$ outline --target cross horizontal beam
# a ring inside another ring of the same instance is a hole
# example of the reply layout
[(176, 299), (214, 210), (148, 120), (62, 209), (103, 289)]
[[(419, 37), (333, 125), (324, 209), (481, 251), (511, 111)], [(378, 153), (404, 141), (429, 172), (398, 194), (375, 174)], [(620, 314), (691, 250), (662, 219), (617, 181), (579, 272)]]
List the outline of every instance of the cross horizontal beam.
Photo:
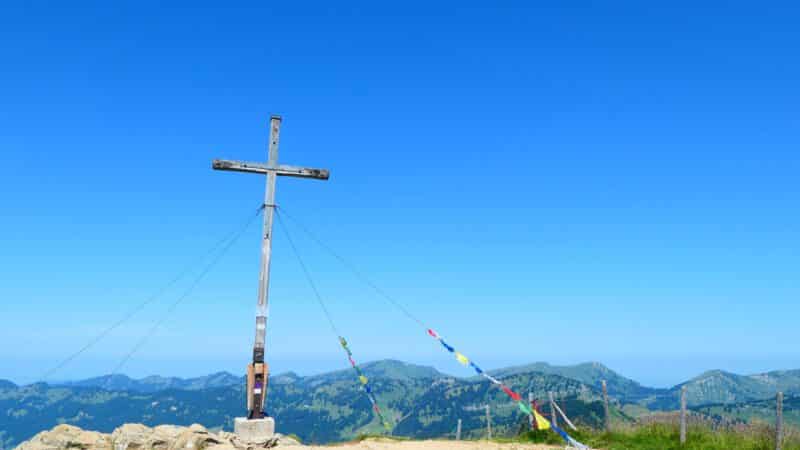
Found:
[(217, 170), (265, 174), (273, 172), (277, 175), (283, 176), (318, 179), (319, 180), (329, 180), (329, 171), (325, 169), (308, 168), (285, 165), (269, 166), (271, 165), (260, 163), (216, 159), (212, 161), (212, 169)]

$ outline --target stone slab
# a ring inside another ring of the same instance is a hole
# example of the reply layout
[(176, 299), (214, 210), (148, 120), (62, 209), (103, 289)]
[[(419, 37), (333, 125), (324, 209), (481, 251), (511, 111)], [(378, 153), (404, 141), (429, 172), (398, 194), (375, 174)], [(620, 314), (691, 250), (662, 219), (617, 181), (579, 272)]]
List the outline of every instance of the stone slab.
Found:
[(249, 419), (242, 417), (234, 419), (234, 432), (241, 440), (249, 442), (261, 442), (273, 438), (275, 434), (275, 423), (274, 418), (268, 417), (261, 419)]

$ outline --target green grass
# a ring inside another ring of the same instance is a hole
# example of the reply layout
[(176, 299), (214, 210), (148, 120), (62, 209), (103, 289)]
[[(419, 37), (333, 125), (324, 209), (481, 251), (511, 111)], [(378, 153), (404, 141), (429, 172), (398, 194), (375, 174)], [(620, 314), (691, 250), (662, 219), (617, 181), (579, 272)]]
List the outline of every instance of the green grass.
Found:
[[(756, 425), (734, 429), (716, 431), (707, 427), (695, 426), (689, 428), (685, 445), (680, 445), (678, 427), (668, 424), (648, 424), (628, 428), (610, 433), (590, 431), (569, 432), (571, 436), (581, 442), (595, 449), (614, 450), (775, 450), (774, 431), (769, 427)], [(520, 436), (520, 440), (528, 442), (536, 442), (559, 445), (563, 442), (556, 434), (549, 431), (531, 431)], [(800, 450), (800, 436), (790, 431), (783, 444), (783, 450)]]
[[(757, 423), (715, 430), (706, 425), (696, 424), (689, 426), (686, 445), (681, 445), (679, 441), (679, 429), (676, 424), (666, 423), (651, 423), (645, 424), (622, 426), (610, 433), (595, 431), (587, 429), (568, 432), (572, 437), (594, 449), (611, 450), (775, 450), (774, 428), (764, 423)], [(558, 435), (550, 430), (543, 431), (528, 431), (516, 437), (497, 437), (491, 441), (505, 443), (541, 443), (563, 448), (564, 442)], [(800, 450), (800, 434), (797, 429), (789, 428), (785, 432), (782, 450)], [(372, 439), (385, 439), (401, 441), (410, 439), (405, 437), (363, 434), (356, 437), (355, 442)]]

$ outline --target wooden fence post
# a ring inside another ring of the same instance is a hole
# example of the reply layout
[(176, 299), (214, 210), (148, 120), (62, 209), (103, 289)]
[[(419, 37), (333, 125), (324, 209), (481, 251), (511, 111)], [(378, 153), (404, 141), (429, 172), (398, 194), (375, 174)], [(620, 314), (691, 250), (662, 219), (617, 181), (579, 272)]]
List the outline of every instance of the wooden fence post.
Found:
[(607, 385), (606, 380), (602, 380), (602, 390), (604, 405), (605, 422), (605, 426), (606, 432), (611, 432), (610, 416), (609, 411), (609, 403), (607, 389)]
[(778, 391), (776, 401), (776, 450), (781, 450), (782, 446), (783, 436), (783, 393)]
[(456, 440), (460, 440), (461, 438), (462, 424), (462, 420), (460, 419), (458, 419), (456, 433)]
[(686, 386), (682, 386), (680, 394), (680, 441), (681, 445), (685, 444), (686, 440), (687, 424), (687, 400), (686, 396), (687, 394), (687, 390)]
[(487, 432), (487, 437), (490, 441), (492, 438), (491, 420), (490, 411), (490, 407), (488, 403), (485, 407), (486, 412)]
[[(528, 397), (528, 405), (532, 408), (533, 408), (533, 404), (534, 398), (533, 393), (529, 390)], [(532, 431), (534, 428), (534, 417), (532, 413), (530, 416), (529, 414), (529, 426)]]
[(554, 403), (555, 402), (554, 395), (552, 391), (548, 392), (548, 393), (550, 405), (551, 421), (553, 425), (557, 427), (558, 426), (558, 422), (555, 408)]

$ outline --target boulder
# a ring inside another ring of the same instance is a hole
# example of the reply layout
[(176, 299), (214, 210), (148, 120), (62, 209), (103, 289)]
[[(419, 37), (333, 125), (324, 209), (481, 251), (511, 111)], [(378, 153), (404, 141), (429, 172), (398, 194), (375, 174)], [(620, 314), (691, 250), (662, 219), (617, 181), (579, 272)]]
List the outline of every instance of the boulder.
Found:
[(162, 439), (163, 439), (170, 443), (174, 442), (178, 437), (183, 432), (185, 428), (183, 427), (172, 425), (158, 425), (153, 430), (155, 435)]
[(63, 424), (55, 427), (52, 430), (39, 433), (29, 440), (19, 445), (16, 450), (58, 450), (69, 449), (92, 450), (112, 450), (112, 442), (109, 435), (90, 431), (86, 431), (74, 426)]
[[(112, 432), (111, 437), (114, 450), (140, 450), (152, 448), (150, 443), (153, 433), (153, 429), (141, 424), (126, 424), (119, 427)], [(161, 445), (157, 447), (161, 450), (166, 450), (165, 446)]]
[(113, 450), (169, 450), (188, 428), (169, 425), (161, 425), (154, 428), (151, 428), (141, 424), (125, 424), (114, 430), (111, 435), (111, 439), (113, 446)]
[(194, 424), (185, 429), (179, 434), (177, 438), (170, 447), (170, 450), (203, 450), (210, 446), (216, 445), (222, 443), (222, 440), (216, 436), (209, 433), (207, 429), (201, 425), (197, 424)]

